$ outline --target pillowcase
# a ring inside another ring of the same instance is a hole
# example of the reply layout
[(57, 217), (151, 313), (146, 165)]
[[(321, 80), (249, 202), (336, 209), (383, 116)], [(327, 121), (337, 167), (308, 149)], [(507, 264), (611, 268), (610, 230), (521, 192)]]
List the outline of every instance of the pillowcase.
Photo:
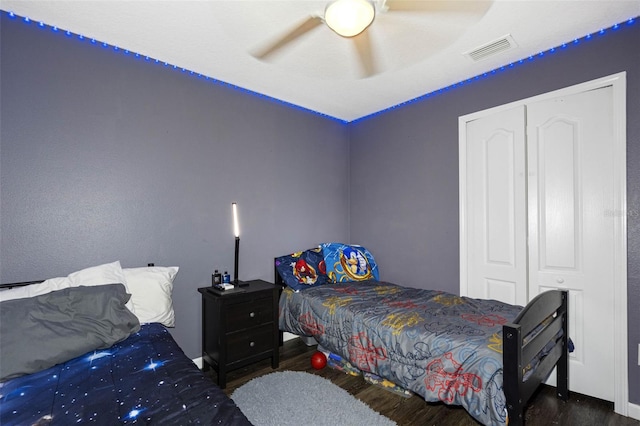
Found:
[(107, 348), (129, 336), (140, 329), (139, 320), (124, 306), (130, 297), (122, 283), (97, 286), (89, 286), (71, 287), (38, 296), (5, 301), (0, 303), (0, 333), (2, 340), (0, 347), (0, 381), (6, 380), (46, 369), (50, 367), (94, 350)]
[(83, 286), (91, 286), (115, 283), (122, 283), (127, 290), (127, 285), (125, 276), (119, 261), (116, 261), (111, 263), (90, 267), (74, 272), (68, 275), (72, 287)]
[[(38, 284), (14, 288), (0, 292), (0, 301), (32, 297), (45, 294), (54, 291), (70, 287), (103, 285), (107, 284), (120, 283), (124, 285), (125, 289), (129, 292), (125, 276), (119, 261), (116, 261), (111, 263), (90, 267), (72, 273), (65, 277), (53, 278)], [(133, 312), (134, 310), (133, 303), (128, 302), (127, 307)]]
[(135, 313), (141, 323), (146, 323), (157, 322), (162, 324), (167, 327), (175, 327), (175, 316), (172, 301), (172, 297), (173, 281), (179, 269), (178, 267), (164, 267), (154, 266), (152, 267), (128, 268), (123, 269), (126, 280), (128, 284)]
[(304, 289), (327, 284), (329, 281), (326, 272), (325, 263), (322, 250), (320, 247), (313, 249), (294, 253), (276, 258), (275, 261), (276, 268), (286, 285), (293, 289), (296, 292)]
[(323, 243), (321, 246), (327, 269), (327, 275), (332, 282), (342, 282), (372, 280), (379, 280), (379, 274), (378, 267), (373, 256), (367, 249), (362, 246), (356, 245), (350, 245), (339, 243)]

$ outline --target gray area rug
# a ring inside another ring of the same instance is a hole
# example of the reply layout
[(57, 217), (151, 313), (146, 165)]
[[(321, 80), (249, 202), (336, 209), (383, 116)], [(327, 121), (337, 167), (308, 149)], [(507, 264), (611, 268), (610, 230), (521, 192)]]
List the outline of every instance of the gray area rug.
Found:
[(302, 425), (317, 426), (333, 426), (337, 425), (354, 426), (392, 426), (396, 423), (374, 411), (364, 403), (324, 378), (304, 372), (285, 371), (273, 373), (251, 380), (234, 391), (231, 397), (250, 421), (257, 426), (298, 426)]

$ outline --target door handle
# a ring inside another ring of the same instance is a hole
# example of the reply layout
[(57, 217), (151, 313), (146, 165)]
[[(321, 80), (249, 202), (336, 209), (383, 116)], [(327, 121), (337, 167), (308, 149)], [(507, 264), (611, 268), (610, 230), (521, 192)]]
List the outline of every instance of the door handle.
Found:
[(560, 277), (558, 277), (557, 279), (556, 277), (556, 281), (559, 285), (560, 284), (564, 283), (564, 279)]

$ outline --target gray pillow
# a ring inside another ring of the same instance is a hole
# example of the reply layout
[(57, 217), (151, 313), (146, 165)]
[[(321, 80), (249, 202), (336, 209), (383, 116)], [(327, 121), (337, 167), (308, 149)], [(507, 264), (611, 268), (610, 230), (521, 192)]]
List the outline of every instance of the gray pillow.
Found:
[(86, 287), (72, 287), (35, 297), (5, 301), (0, 303), (0, 382), (13, 378), (43, 370), (93, 350), (106, 348), (127, 338), (130, 334), (139, 330), (140, 326), (138, 318), (124, 306), (130, 297), (123, 284), (108, 284), (106, 285)]

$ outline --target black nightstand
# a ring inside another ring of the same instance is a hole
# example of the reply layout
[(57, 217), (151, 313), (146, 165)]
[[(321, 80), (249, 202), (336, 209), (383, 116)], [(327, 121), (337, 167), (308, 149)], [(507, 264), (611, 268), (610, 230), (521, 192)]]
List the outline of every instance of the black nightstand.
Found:
[(279, 357), (278, 301), (280, 288), (261, 279), (243, 282), (242, 292), (216, 293), (210, 286), (197, 289), (202, 295), (202, 348), (203, 370), (208, 371), (210, 366), (217, 372), (218, 384), (221, 388), (226, 388), (226, 373), (266, 358), (272, 358), (272, 368), (278, 368)]

